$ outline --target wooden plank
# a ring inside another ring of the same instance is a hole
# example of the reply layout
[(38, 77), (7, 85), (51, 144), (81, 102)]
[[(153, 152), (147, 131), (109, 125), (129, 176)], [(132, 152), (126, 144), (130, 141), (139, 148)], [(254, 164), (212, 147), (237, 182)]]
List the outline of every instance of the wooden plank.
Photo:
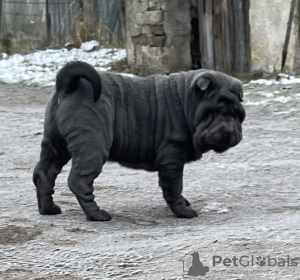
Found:
[(49, 28), (50, 41), (52, 45), (64, 45), (68, 41), (75, 40), (76, 36), (77, 27), (77, 23), (79, 19), (78, 15), (79, 11), (79, 4), (77, 0), (64, 0), (63, 2), (58, 0), (48, 0), (48, 10), (50, 21), (49, 19), (49, 23), (48, 30)]
[(220, 71), (224, 71), (223, 58), (223, 54), (225, 50), (222, 47), (222, 17), (221, 9), (222, 5), (221, 1), (224, 1), (222, 0), (214, 0), (213, 3), (212, 23), (213, 27), (213, 45), (214, 65), (214, 69)]
[(249, 14), (249, 0), (198, 0), (199, 35), (201, 59), (201, 68), (215, 69), (229, 73), (234, 72), (238, 72), (242, 73), (250, 70), (250, 37)]
[(232, 1), (230, 0), (225, 0), (223, 1), (222, 2), (222, 9), (223, 13), (222, 22), (223, 30), (222, 35), (223, 33), (224, 51), (224, 64), (225, 72), (230, 72), (232, 68), (232, 49), (233, 35), (231, 31), (232, 21), (232, 16), (231, 9)]
[(200, 53), (201, 57), (200, 62), (202, 68), (205, 68), (204, 63), (203, 65), (204, 59), (204, 44), (205, 44), (204, 40), (203, 23), (203, 12), (204, 14), (203, 7), (203, 1), (206, 1), (204, 0), (198, 0), (198, 20), (199, 38), (199, 45)]
[(202, 1), (198, 1), (200, 2), (199, 11), (199, 22), (200, 36), (201, 56), (201, 65), (203, 68), (210, 69), (214, 69), (213, 43), (212, 20), (212, 0), (204, 0)]
[(250, 0), (245, 0), (243, 1), (244, 17), (244, 30), (245, 48), (245, 56), (244, 67), (243, 71), (245, 72), (249, 72), (251, 69), (251, 61), (250, 38), (250, 31), (249, 16)]
[(235, 0), (233, 4), (234, 23), (233, 30), (235, 35), (234, 46), (234, 70), (238, 72), (242, 72), (242, 67), (244, 56), (244, 50), (243, 29), (244, 31), (243, 24), (242, 4), (241, 0)]
[(243, 0), (234, 1), (233, 11), (235, 20), (234, 22), (235, 44), (234, 71), (242, 73), (249, 71), (249, 66), (248, 68), (250, 58), (249, 55), (249, 50), (250, 46), (249, 45), (250, 41), (248, 35), (249, 37), (249, 31), (248, 16), (249, 6), (246, 5), (250, 2)]

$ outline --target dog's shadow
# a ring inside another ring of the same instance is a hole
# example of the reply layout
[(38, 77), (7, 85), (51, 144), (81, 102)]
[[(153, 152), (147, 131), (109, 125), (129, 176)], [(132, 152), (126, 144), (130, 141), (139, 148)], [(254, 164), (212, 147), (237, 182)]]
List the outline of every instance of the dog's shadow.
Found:
[(112, 219), (117, 223), (119, 222), (126, 223), (134, 225), (143, 226), (145, 227), (148, 226), (150, 227), (159, 225), (160, 223), (159, 221), (152, 219), (145, 219), (141, 217), (136, 217), (136, 218), (129, 215), (125, 215), (117, 213), (112, 213)]
[[(158, 192), (151, 200), (151, 203), (145, 198), (139, 200), (139, 203), (135, 204), (134, 201), (130, 202), (126, 201), (120, 201), (120, 194), (116, 187), (110, 186), (103, 186), (95, 185), (95, 191), (96, 201), (99, 202), (99, 206), (108, 211), (111, 215), (113, 219), (107, 223), (113, 223), (127, 225), (132, 227), (133, 225), (147, 227), (154, 227), (160, 224), (168, 223), (169, 225), (177, 223), (179, 219), (181, 222), (194, 220), (199, 218), (202, 209), (205, 204), (203, 200), (196, 199), (196, 200), (190, 199), (193, 209), (197, 211), (199, 216), (193, 219), (186, 219), (176, 218)], [(59, 205), (63, 206), (62, 213), (73, 219), (71, 220), (78, 219), (84, 215), (76, 200), (75, 195), (67, 189), (66, 189), (57, 197)], [(101, 198), (100, 191), (112, 190), (115, 200), (104, 201), (106, 200)], [(147, 205), (140, 204), (143, 199), (148, 202)]]

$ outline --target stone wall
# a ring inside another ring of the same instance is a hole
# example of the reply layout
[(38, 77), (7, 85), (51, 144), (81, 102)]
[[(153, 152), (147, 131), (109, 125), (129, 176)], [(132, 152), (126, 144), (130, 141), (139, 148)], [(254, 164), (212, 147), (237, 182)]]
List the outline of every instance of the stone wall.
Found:
[(128, 63), (130, 67), (138, 69), (145, 74), (149, 74), (155, 72), (166, 73), (175, 72), (181, 70), (188, 70), (191, 68), (190, 41), (191, 26), (190, 21), (190, 1), (174, 0), (124, 0), (125, 9), (126, 41), (127, 55)]

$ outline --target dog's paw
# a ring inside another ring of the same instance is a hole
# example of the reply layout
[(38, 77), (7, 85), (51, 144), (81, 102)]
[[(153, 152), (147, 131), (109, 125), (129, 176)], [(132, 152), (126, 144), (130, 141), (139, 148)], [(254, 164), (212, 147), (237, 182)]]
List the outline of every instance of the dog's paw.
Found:
[(52, 215), (61, 214), (61, 210), (59, 206), (55, 204), (53, 204), (47, 207), (43, 208), (41, 208), (39, 209), (39, 213), (43, 215)]
[(171, 206), (170, 207), (172, 211), (175, 215), (176, 217), (181, 218), (193, 218), (198, 216), (197, 212), (190, 207), (185, 205), (181, 205)]
[(111, 217), (109, 213), (108, 213), (104, 210), (99, 210), (95, 212), (88, 215), (87, 214), (87, 219), (91, 221), (107, 221), (111, 220)]

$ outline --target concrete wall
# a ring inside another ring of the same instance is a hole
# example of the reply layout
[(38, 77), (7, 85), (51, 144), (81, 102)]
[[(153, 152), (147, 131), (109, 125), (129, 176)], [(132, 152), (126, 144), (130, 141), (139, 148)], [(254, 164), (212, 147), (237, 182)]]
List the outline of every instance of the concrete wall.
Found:
[(190, 21), (190, 1), (174, 0), (124, 0), (125, 10), (126, 40), (127, 56), (129, 67), (140, 69), (145, 74), (156, 72), (167, 73), (183, 70), (188, 70), (191, 68), (190, 41), (191, 26)]
[(174, 0), (167, 0), (166, 4), (163, 23), (166, 35), (165, 54), (165, 61), (169, 66), (169, 71), (174, 72), (182, 70), (191, 70), (191, 52), (190, 48), (191, 38), (191, 17), (190, 13), (191, 7), (190, 1)]
[[(281, 64), (282, 52), (286, 34), (290, 8), (290, 0), (274, 0), (270, 1), (266, 0), (251, 0), (250, 3), (249, 19), (251, 36), (250, 34), (251, 42), (251, 71), (263, 71), (269, 73), (276, 73), (280, 72)], [(297, 66), (295, 58), (296, 55), (298, 31), (298, 26), (296, 17), (294, 15), (294, 20), (291, 33), (286, 64), (284, 70), (288, 73), (294, 73)]]

